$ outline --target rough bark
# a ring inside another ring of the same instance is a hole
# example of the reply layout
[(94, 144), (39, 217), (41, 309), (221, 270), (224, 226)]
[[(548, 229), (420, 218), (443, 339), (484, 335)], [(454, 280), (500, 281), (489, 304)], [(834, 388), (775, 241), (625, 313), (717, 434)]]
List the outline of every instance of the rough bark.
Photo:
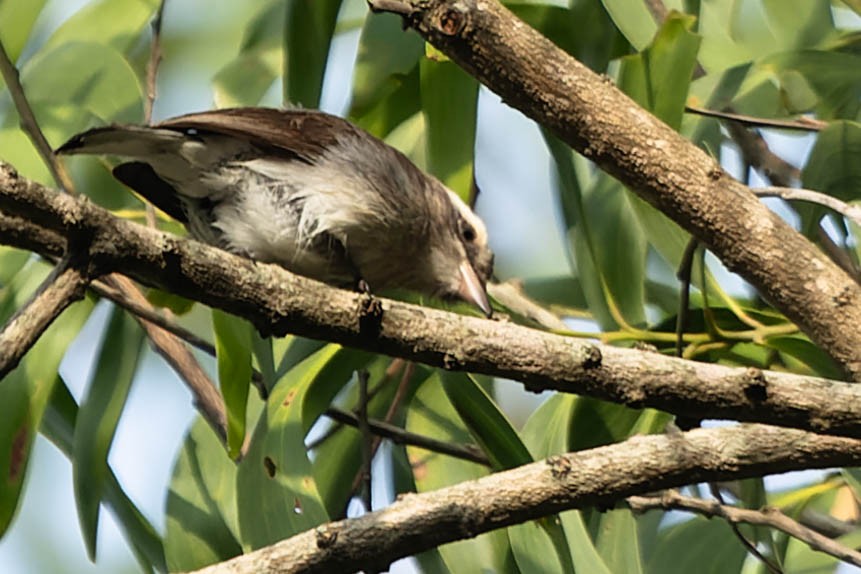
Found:
[(764, 423), (861, 438), (861, 386), (811, 377), (687, 361), (650, 352), (610, 347), (512, 324), (460, 315), (340, 290), (288, 272), (278, 266), (256, 263), (212, 247), (122, 220), (83, 198), (60, 194), (19, 177), (10, 167), (0, 166), (0, 241), (56, 256), (61, 238), (89, 246), (90, 274), (118, 272), (143, 282), (249, 319), (263, 332), (279, 335), (290, 333), (315, 338), (446, 368), (487, 374), (520, 381), (533, 391), (549, 389), (592, 396), (636, 407), (652, 407), (692, 417), (729, 419)]
[(701, 430), (669, 435), (640, 436), (609, 446), (559, 456), (428, 493), (406, 495), (385, 509), (357, 518), (326, 524), (254, 552), (199, 570), (198, 574), (251, 573), (324, 573), (363, 570), (369, 572), (385, 570), (392, 561), (448, 542), (476, 536), (481, 533), (570, 509), (593, 507), (609, 507), (629, 496), (697, 482), (736, 479), (788, 471), (798, 468), (818, 468), (857, 464), (861, 451), (861, 442), (755, 425), (744, 425), (733, 428)]
[(495, 0), (369, 0), (372, 6), (403, 15), (406, 23), (516, 109), (545, 126), (564, 141), (619, 180), (702, 242), (731, 270), (744, 277), (841, 365), (855, 381), (861, 378), (861, 287), (818, 249), (759, 202), (749, 189), (728, 175), (714, 159), (632, 101), (605, 76), (599, 76), (525, 24)]

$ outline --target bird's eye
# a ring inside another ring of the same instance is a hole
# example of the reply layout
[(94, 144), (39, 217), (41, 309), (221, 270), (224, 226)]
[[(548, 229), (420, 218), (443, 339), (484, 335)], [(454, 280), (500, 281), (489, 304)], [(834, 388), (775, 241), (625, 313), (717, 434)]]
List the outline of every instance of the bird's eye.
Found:
[(464, 240), (468, 242), (472, 242), (476, 239), (476, 235), (475, 231), (472, 227), (467, 225), (462, 230), (462, 236)]

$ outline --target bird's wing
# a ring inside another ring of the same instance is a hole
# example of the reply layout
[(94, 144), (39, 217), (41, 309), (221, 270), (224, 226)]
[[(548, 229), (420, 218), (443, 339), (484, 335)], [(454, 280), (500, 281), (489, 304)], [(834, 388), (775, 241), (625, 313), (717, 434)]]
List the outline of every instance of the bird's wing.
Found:
[(186, 131), (191, 130), (232, 136), (252, 143), (259, 148), (288, 154), (311, 163), (344, 135), (361, 136), (361, 132), (350, 123), (336, 116), (313, 110), (260, 108), (231, 108), (190, 114), (166, 120), (155, 127)]

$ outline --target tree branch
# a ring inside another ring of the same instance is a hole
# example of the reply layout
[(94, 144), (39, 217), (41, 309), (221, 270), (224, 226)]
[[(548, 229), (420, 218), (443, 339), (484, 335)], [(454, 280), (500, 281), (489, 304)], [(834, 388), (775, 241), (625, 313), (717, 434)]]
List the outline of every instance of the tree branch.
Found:
[[(382, 299), (382, 317), (363, 316), (358, 295), (292, 274), (275, 265), (252, 262), (219, 249), (124, 221), (85, 199), (57, 193), (19, 177), (9, 166), (0, 163), (0, 211), (0, 241), (50, 254), (58, 247), (53, 233), (70, 238), (84, 232), (92, 236), (89, 255), (98, 272), (118, 272), (143, 282), (249, 319), (261, 331), (278, 335), (290, 333), (452, 369), (463, 370), (518, 380), (534, 391), (550, 389), (588, 395), (638, 408), (651, 407), (686, 416), (761, 422), (847, 436), (861, 436), (861, 387), (819, 378), (694, 362), (643, 351), (605, 346), (515, 325), (451, 313)], [(44, 227), (48, 230), (24, 235), (15, 225), (22, 222), (29, 229)], [(40, 246), (37, 238), (46, 238), (48, 244)]]
[[(564, 141), (606, 170), (697, 238), (731, 270), (739, 273), (828, 353), (856, 380), (861, 378), (861, 287), (806, 239), (759, 202), (746, 186), (732, 179), (713, 158), (641, 108), (604, 77), (597, 75), (518, 19), (496, 0), (414, 0), (398, 2), (397, 13), (406, 14), (405, 22), (508, 103), (551, 130)], [(386, 10), (389, 3), (371, 0), (371, 6)]]
[(861, 553), (845, 546), (802, 525), (775, 508), (766, 508), (762, 510), (753, 510), (722, 504), (718, 502), (682, 496), (677, 492), (670, 490), (663, 493), (659, 496), (637, 496), (628, 498), (627, 502), (633, 511), (640, 513), (653, 509), (688, 511), (708, 517), (718, 517), (734, 524), (743, 523), (774, 528), (802, 541), (815, 550), (826, 553), (842, 561), (861, 567)]
[(319, 573), (360, 570), (383, 570), (394, 560), (456, 540), (474, 537), (481, 533), (571, 509), (609, 506), (636, 493), (650, 492), (696, 482), (743, 478), (804, 468), (856, 465), (861, 457), (861, 442), (755, 425), (744, 425), (731, 428), (701, 429), (681, 434), (638, 436), (621, 443), (563, 455), (424, 494), (406, 494), (388, 508), (360, 517), (327, 524), (254, 552), (197, 571), (201, 574), (261, 572), (280, 573)]
[(88, 280), (85, 261), (76, 261), (74, 254), (60, 262), (32, 296), (9, 320), (0, 332), (0, 381), (16, 367), (22, 358), (55, 319), (70, 305), (84, 296)]

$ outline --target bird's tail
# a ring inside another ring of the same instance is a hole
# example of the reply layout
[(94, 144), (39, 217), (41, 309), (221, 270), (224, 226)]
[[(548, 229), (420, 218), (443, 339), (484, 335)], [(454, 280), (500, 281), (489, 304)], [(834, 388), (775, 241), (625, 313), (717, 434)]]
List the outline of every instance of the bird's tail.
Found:
[(186, 139), (185, 135), (180, 132), (168, 129), (126, 125), (114, 125), (112, 126), (95, 128), (81, 133), (74, 136), (56, 150), (56, 154), (101, 154), (114, 155), (132, 158), (145, 159), (155, 155), (177, 153)]

